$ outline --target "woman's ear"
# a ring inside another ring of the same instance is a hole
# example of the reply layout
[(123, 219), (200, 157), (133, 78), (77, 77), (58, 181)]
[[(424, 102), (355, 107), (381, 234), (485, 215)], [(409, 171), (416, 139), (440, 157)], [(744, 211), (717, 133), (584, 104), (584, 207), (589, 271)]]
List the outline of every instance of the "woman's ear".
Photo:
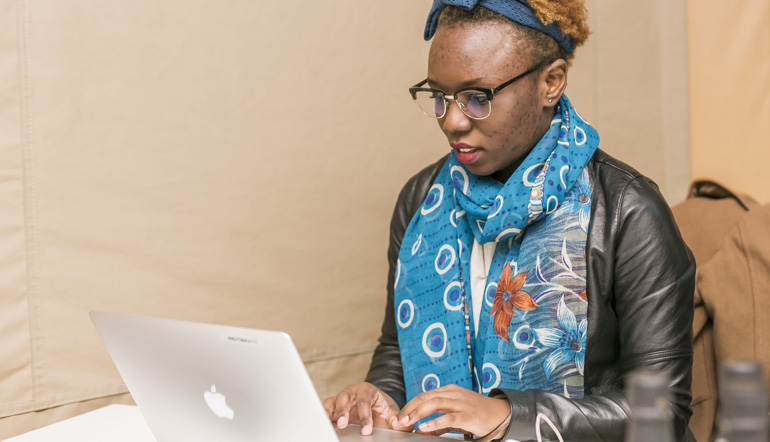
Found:
[(567, 63), (564, 59), (559, 59), (545, 67), (543, 72), (545, 89), (543, 106), (552, 108), (557, 105), (567, 85)]

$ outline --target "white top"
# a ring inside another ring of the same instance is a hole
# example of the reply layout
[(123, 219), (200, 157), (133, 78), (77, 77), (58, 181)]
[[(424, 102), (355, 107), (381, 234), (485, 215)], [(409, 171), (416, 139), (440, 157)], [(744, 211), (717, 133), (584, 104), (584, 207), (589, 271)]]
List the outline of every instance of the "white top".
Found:
[(485, 294), (486, 282), (494, 253), (496, 248), (496, 242), (491, 242), (481, 245), (474, 239), (470, 260), (470, 281), (474, 326), (475, 334), (477, 337), (481, 309)]

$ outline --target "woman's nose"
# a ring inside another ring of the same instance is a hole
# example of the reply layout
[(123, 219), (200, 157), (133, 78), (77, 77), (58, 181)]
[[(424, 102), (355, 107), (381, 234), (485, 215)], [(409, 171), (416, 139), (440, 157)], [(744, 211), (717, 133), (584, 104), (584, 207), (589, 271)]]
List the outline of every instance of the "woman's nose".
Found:
[(472, 124), (470, 118), (460, 109), (460, 105), (457, 101), (451, 100), (447, 108), (446, 113), (441, 124), (442, 130), (446, 133), (457, 133), (466, 132), (471, 129)]

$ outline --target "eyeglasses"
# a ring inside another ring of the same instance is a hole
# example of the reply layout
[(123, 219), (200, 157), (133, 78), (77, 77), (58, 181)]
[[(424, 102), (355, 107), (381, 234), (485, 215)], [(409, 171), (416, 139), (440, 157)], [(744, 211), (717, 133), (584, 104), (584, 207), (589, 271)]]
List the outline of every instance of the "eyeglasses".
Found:
[(409, 92), (426, 116), (437, 119), (443, 118), (446, 114), (450, 100), (454, 100), (465, 115), (474, 120), (481, 120), (487, 118), (491, 113), (491, 102), (495, 94), (507, 86), (528, 75), (540, 69), (546, 63), (542, 62), (536, 66), (517, 76), (491, 89), (477, 87), (461, 89), (449, 96), (437, 89), (421, 87), (429, 81), (426, 79), (409, 88)]

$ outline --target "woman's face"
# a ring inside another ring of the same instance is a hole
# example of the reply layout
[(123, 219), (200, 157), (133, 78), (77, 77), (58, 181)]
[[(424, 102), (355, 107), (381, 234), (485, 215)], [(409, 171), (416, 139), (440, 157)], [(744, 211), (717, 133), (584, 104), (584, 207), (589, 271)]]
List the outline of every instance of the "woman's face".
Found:
[[(490, 116), (483, 120), (473, 120), (466, 116), (455, 102), (451, 102), (444, 116), (438, 121), (458, 159), (473, 174), (483, 176), (491, 175), (500, 181), (505, 182), (547, 130), (553, 114), (553, 107), (543, 105), (548, 87), (540, 69), (512, 83), (496, 94), (491, 102), (492, 107)], [(430, 49), (428, 71), (428, 87), (438, 89), (450, 95), (461, 88), (478, 87), (493, 88), (530, 69), (542, 60), (529, 60), (527, 53), (513, 35), (511, 28), (502, 23), (480, 23), (438, 28)]]

